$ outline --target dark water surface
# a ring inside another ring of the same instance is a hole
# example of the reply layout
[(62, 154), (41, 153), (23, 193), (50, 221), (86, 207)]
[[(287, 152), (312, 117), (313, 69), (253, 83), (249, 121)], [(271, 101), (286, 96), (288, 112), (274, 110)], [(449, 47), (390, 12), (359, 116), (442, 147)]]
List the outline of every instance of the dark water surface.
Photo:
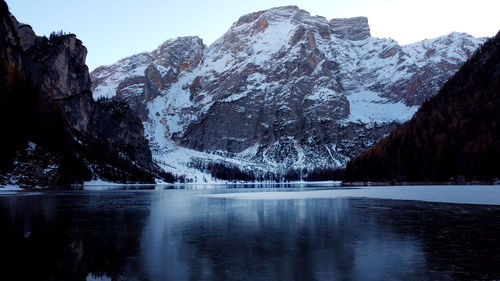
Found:
[(113, 190), (109, 191), (68, 191), (0, 193), (0, 280), (467, 280), (500, 279), (500, 206), (451, 204), (360, 198), (276, 200), (242, 200), (199, 197), (200, 194), (225, 191), (217, 190)]

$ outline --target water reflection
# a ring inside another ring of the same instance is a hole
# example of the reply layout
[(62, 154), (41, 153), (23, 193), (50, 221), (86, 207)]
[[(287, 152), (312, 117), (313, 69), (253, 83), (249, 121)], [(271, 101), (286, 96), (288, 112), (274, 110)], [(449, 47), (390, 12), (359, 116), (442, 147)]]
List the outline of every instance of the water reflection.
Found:
[(421, 244), (412, 237), (395, 235), (375, 219), (352, 208), (347, 199), (326, 200), (322, 199), (303, 200), (257, 201), (214, 199), (206, 198), (192, 201), (184, 192), (164, 193), (152, 206), (151, 216), (143, 236), (141, 249), (149, 279), (156, 280), (307, 280), (357, 279), (370, 280), (415, 278), (425, 272), (426, 263)]
[(0, 197), (0, 221), (2, 228), (0, 239), (2, 254), (0, 260), (1, 280), (91, 280), (93, 276), (98, 280), (105, 280), (98, 277), (107, 276), (114, 279), (135, 272), (138, 268), (136, 258), (139, 246), (138, 240), (150, 203), (147, 196), (137, 202), (135, 196), (127, 196), (106, 194), (72, 193), (52, 193), (35, 196)]
[(0, 246), (2, 250), (0, 264), (1, 280), (406, 280), (500, 279), (500, 240), (500, 207), (369, 199), (238, 200), (202, 197), (197, 195), (224, 190), (174, 190), (129, 190), (57, 192), (39, 193), (33, 196), (0, 196)]

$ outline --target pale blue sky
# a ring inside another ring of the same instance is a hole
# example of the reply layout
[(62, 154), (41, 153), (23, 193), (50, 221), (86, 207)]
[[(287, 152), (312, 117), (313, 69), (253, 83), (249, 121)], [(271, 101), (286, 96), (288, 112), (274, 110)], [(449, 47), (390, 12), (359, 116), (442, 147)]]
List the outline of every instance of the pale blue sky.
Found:
[(259, 0), (246, 1), (214, 0), (209, 1), (197, 0), (174, 1), (170, 0), (81, 0), (77, 1), (59, 0), (6, 0), (12, 12), (20, 22), (31, 24), (38, 35), (48, 35), (53, 31), (62, 30), (76, 34), (84, 43), (88, 50), (87, 63), (91, 70), (100, 65), (112, 63), (124, 57), (144, 51), (151, 51), (167, 39), (180, 36), (197, 35), (208, 45), (222, 35), (241, 15), (277, 6), (296, 5), (314, 15), (321, 15), (328, 19), (341, 17), (368, 16), (372, 35), (378, 37), (390, 37), (402, 44), (406, 44), (443, 35), (453, 31), (466, 32), (477, 37), (492, 36), (500, 29), (500, 0), (428, 0), (412, 1), (390, 0)]

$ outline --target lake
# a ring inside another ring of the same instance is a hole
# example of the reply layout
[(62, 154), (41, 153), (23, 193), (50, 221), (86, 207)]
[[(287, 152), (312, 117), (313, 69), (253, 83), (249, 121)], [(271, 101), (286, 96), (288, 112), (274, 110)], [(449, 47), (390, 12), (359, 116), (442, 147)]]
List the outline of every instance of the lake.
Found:
[[(318, 185), (273, 189), (237, 189), (208, 185), (203, 189), (166, 189), (162, 187), (114, 187), (120, 190), (0, 192), (0, 251), (0, 280), (467, 280), (500, 279), (500, 187), (436, 187), (436, 200), (455, 203), (431, 202), (433, 190), (428, 187), (391, 187), (356, 189), (341, 189)], [(456, 198), (468, 197), (457, 203)]]

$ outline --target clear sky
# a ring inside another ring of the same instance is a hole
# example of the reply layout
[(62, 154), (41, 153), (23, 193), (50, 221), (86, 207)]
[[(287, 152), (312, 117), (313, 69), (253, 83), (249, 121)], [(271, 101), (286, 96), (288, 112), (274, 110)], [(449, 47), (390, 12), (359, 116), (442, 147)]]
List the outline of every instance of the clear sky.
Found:
[(38, 35), (48, 35), (53, 31), (62, 30), (76, 34), (84, 43), (88, 50), (87, 63), (91, 70), (100, 65), (112, 63), (124, 57), (144, 51), (151, 51), (168, 39), (183, 36), (198, 35), (208, 45), (224, 34), (239, 17), (245, 14), (278, 6), (296, 5), (314, 15), (324, 16), (328, 19), (341, 17), (368, 16), (372, 36), (393, 38), (401, 44), (406, 44), (443, 35), (455, 31), (468, 33), (477, 37), (489, 37), (495, 35), (500, 28), (500, 0), (347, 0), (256, 0), (246, 1), (224, 0), (95, 0), (6, 0), (12, 12), (20, 22), (30, 24)]

